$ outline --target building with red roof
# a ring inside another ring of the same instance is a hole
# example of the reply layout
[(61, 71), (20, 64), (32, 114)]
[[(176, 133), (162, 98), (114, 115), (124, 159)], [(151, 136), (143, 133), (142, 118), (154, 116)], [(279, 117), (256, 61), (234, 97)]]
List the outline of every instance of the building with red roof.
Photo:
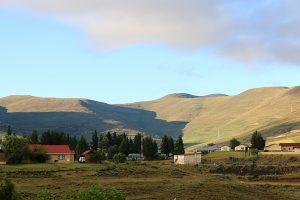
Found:
[(49, 157), (48, 163), (70, 163), (74, 162), (75, 153), (73, 150), (72, 151), (68, 145), (51, 145), (33, 144), (29, 144), (28, 146), (28, 150), (31, 152), (35, 150), (36, 149), (40, 149), (40, 148), (44, 149)]
[(281, 146), (282, 151), (296, 152), (300, 152), (300, 143), (282, 143), (278, 144)]

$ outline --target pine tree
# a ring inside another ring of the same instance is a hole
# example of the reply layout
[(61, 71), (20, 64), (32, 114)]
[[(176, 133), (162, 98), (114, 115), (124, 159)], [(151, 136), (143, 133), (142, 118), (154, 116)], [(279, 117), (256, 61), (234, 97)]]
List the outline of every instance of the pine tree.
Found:
[(121, 143), (119, 147), (119, 152), (122, 153), (127, 156), (130, 152), (129, 146), (129, 142), (128, 138), (124, 138)]
[(134, 145), (134, 152), (132, 153), (141, 153), (141, 151), (142, 137), (140, 133), (136, 135), (135, 136), (133, 141)]
[(80, 154), (86, 150), (90, 149), (89, 148), (89, 146), (85, 138), (83, 137), (85, 136), (81, 136), (81, 137), (78, 143), (77, 147), (76, 151), (77, 149), (78, 154)]
[(7, 135), (12, 135), (12, 130), (10, 124), (7, 129)]
[(180, 135), (177, 140), (176, 142), (174, 151), (176, 155), (177, 154), (178, 155), (183, 154), (185, 153), (184, 146), (182, 138), (182, 136)]
[(168, 156), (170, 152), (169, 145), (169, 140), (168, 136), (164, 135), (166, 136), (163, 136), (161, 144), (161, 152), (162, 154), (166, 154)]
[(96, 151), (97, 150), (99, 145), (98, 144), (99, 141), (97, 131), (95, 130), (93, 135), (92, 138), (91, 147), (93, 151)]
[(109, 146), (112, 146), (113, 144), (112, 136), (110, 132), (109, 132), (106, 134), (106, 138), (107, 136)]
[(173, 156), (174, 152), (174, 141), (172, 137), (170, 135), (168, 138), (168, 142), (169, 154), (170, 152)]
[(142, 144), (143, 142), (143, 154), (145, 159), (148, 160), (152, 160), (156, 158), (158, 149), (157, 144), (150, 136), (148, 136), (144, 138)]
[(251, 140), (252, 148), (260, 150), (263, 150), (265, 145), (265, 141), (261, 135), (261, 134), (256, 131), (252, 134)]
[(36, 130), (34, 130), (31, 135), (30, 138), (30, 143), (33, 144), (38, 144), (39, 143), (38, 134)]

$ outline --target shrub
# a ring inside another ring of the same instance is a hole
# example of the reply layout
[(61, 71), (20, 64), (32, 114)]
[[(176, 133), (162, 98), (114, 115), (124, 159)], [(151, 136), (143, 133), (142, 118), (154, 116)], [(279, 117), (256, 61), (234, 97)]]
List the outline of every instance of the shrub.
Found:
[(113, 161), (116, 163), (124, 163), (126, 160), (126, 156), (124, 154), (120, 153), (116, 154), (115, 154), (113, 158)]
[(0, 199), (7, 200), (15, 200), (20, 199), (20, 198), (16, 192), (15, 191), (14, 185), (9, 179), (5, 178), (1, 183), (0, 188)]
[(7, 163), (21, 163), (23, 159), (27, 154), (27, 148), (28, 140), (25, 138), (23, 138), (11, 135), (12, 136), (6, 136), (4, 143), (3, 141), (3, 146), (5, 151), (5, 155), (6, 157)]
[(113, 159), (114, 155), (118, 153), (119, 153), (119, 147), (116, 145), (112, 145), (114, 146), (110, 146), (108, 149), (108, 157), (109, 159)]
[(88, 162), (99, 163), (100, 163), (104, 160), (106, 159), (106, 158), (104, 150), (100, 150), (100, 149), (98, 150), (93, 152), (90, 156), (88, 160)]
[(31, 152), (29, 152), (29, 157), (31, 161), (33, 161), (41, 163), (45, 163), (49, 158), (45, 149), (41, 147), (37, 148), (36, 148)]

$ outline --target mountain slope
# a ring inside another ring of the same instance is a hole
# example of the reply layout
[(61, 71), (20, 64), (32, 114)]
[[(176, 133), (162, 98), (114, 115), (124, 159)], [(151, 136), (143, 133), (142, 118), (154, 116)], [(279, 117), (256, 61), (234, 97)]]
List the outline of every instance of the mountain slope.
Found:
[(121, 131), (128, 131), (143, 132), (154, 135), (161, 135), (166, 132), (176, 135), (181, 134), (181, 132), (186, 123), (184, 122), (167, 122), (164, 120), (156, 119), (156, 115), (154, 112), (131, 108), (116, 106), (85, 99), (70, 99), (48, 98), (41, 98), (29, 96), (8, 96), (0, 99), (0, 127), (2, 130), (6, 129), (7, 125), (11, 125), (15, 131), (23, 133), (29, 133), (33, 130), (43, 131), (48, 129), (61, 130), (75, 135), (88, 134), (95, 130), (102, 131), (117, 129)]
[(286, 88), (288, 87), (271, 87), (269, 88), (263, 88), (251, 89), (235, 96), (219, 96), (207, 97), (185, 98), (172, 97), (168, 96), (155, 101), (135, 103), (129, 105), (130, 107), (154, 111), (157, 113), (158, 118), (169, 121), (178, 120), (187, 121), (188, 123), (183, 130), (185, 143), (201, 143), (203, 144), (212, 142), (219, 143), (230, 140), (231, 138), (236, 137), (243, 140), (248, 138), (255, 129), (260, 131), (266, 136), (278, 135), (295, 129), (300, 128), (300, 87)]
[(119, 105), (111, 105), (86, 99), (71, 99), (41, 98), (29, 96), (11, 96), (0, 99), (0, 131), (4, 129), (9, 124), (17, 131), (25, 133), (30, 133), (33, 129), (44, 130), (50, 129), (63, 130), (72, 134), (86, 134), (90, 133), (94, 130), (103, 131), (114, 129), (139, 132), (143, 132), (154, 135), (160, 135), (169, 134), (175, 136), (183, 134), (184, 142), (192, 144), (223, 143), (235, 137), (241, 140), (249, 139), (250, 135), (256, 130), (262, 132), (265, 137), (270, 137), (280, 135), (291, 131), (300, 129), (300, 87), (270, 87), (268, 88), (258, 88), (248, 90), (238, 95), (232, 96), (228, 96), (220, 94), (216, 94), (204, 96), (197, 96), (181, 93), (168, 95), (157, 100)]

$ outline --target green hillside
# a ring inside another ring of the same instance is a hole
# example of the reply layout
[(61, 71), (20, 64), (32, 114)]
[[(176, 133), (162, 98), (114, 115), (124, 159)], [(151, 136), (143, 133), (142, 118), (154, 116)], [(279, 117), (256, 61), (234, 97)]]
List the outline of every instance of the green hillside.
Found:
[(62, 130), (74, 134), (87, 134), (95, 130), (101, 131), (114, 130), (134, 132), (143, 132), (148, 134), (162, 136), (160, 135), (169, 134), (175, 136), (183, 134), (184, 142), (188, 145), (213, 143), (222, 143), (227, 141), (234, 137), (244, 141), (249, 139), (250, 135), (256, 130), (262, 132), (265, 137), (277, 136), (291, 131), (300, 129), (300, 87), (272, 87), (268, 88), (260, 88), (248, 90), (238, 95), (232, 96), (228, 96), (220, 94), (216, 94), (205, 96), (197, 96), (181, 93), (168, 95), (157, 100), (119, 105), (111, 105), (86, 99), (75, 99), (41, 98), (30, 96), (13, 96), (5, 97), (0, 99), (0, 126), (2, 130), (8, 125), (12, 126), (14, 130), (24, 133), (30, 133), (34, 128), (41, 131), (49, 129)]

